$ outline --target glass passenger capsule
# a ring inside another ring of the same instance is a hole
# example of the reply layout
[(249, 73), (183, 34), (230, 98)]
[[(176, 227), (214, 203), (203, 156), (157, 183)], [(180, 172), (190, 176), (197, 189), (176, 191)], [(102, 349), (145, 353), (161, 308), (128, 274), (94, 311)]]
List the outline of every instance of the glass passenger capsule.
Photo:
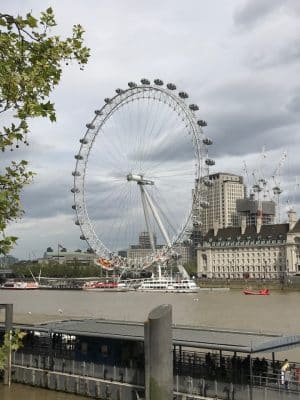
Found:
[(128, 85), (130, 88), (133, 88), (137, 86), (138, 85), (134, 82), (129, 82)]
[(194, 104), (190, 104), (189, 107), (192, 111), (198, 111), (199, 109), (198, 105)]
[(211, 166), (215, 165), (215, 161), (212, 159), (207, 158), (205, 161), (206, 165)]
[(197, 123), (199, 126), (203, 127), (207, 126), (207, 122), (203, 120), (198, 120)]
[(167, 86), (168, 89), (171, 90), (176, 90), (176, 85), (172, 83), (168, 83)]
[(86, 126), (88, 129), (95, 129), (95, 125), (91, 123), (87, 123)]
[(187, 93), (185, 92), (179, 92), (178, 94), (180, 98), (185, 99), (189, 97)]
[(213, 143), (214, 142), (210, 139), (208, 138), (204, 138), (206, 139), (203, 139), (202, 143), (203, 141), (203, 144), (208, 145), (212, 145)]

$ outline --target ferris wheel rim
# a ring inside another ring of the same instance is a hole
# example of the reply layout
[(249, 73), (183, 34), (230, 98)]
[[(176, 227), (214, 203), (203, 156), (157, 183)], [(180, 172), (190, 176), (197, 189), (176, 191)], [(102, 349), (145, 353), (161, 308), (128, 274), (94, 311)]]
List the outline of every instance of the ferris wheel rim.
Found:
[[(202, 163), (203, 153), (202, 149), (203, 145), (201, 139), (203, 135), (202, 129), (197, 122), (195, 111), (182, 99), (171, 90), (158, 86), (148, 84), (146, 85), (139, 85), (123, 90), (110, 99), (105, 99), (106, 103), (94, 114), (96, 114), (91, 123), (87, 124), (87, 130), (81, 142), (80, 150), (76, 156), (76, 165), (74, 173), (74, 186), (72, 190), (74, 194), (74, 205), (77, 216), (76, 224), (80, 226), (82, 234), (81, 238), (86, 241), (97, 255), (102, 256), (110, 257), (114, 252), (107, 247), (99, 238), (95, 231), (93, 224), (88, 214), (85, 199), (85, 179), (89, 156), (96, 138), (103, 127), (110, 117), (122, 107), (131, 101), (137, 101), (146, 98), (158, 101), (162, 101), (162, 99), (154, 97), (156, 93), (175, 104), (174, 110), (184, 121), (188, 122), (189, 132), (192, 136), (194, 152), (194, 158), (196, 162), (195, 179), (200, 179), (203, 167)], [(182, 237), (191, 218), (193, 205), (191, 204), (187, 215), (175, 238), (172, 239), (172, 245), (178, 242)], [(170, 108), (172, 106), (167, 102)], [(154, 96), (151, 96), (152, 92)], [(150, 96), (144, 96), (146, 94)]]

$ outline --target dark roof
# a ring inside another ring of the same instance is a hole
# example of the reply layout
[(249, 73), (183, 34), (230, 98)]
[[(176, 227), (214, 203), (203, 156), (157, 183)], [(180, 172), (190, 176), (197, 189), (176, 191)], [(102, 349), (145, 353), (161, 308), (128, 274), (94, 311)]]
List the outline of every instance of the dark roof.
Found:
[[(216, 236), (214, 236), (214, 231), (212, 228), (204, 237), (204, 241), (208, 241), (210, 238), (213, 242), (219, 239), (228, 240), (229, 238), (232, 240), (270, 240), (286, 240), (287, 234), (289, 231), (289, 223), (283, 224), (262, 225), (260, 232), (257, 234), (255, 225), (250, 225), (246, 227), (244, 234), (241, 233), (241, 227), (231, 227), (223, 228), (219, 229)], [(298, 221), (295, 227), (291, 232), (300, 232), (300, 221)]]
[(300, 220), (298, 220), (294, 227), (291, 231), (291, 233), (300, 233)]
[[(243, 353), (258, 352), (269, 352), (279, 350), (279, 347), (285, 347), (293, 345), (298, 346), (300, 342), (300, 336), (285, 336), (277, 334), (260, 333), (244, 331), (222, 329), (214, 328), (189, 326), (173, 324), (173, 345), (180, 345), (195, 348), (235, 351)], [(76, 335), (74, 336), (95, 337), (102, 337), (121, 340), (144, 341), (144, 324), (139, 322), (115, 321), (96, 319), (86, 319), (84, 320), (71, 320), (51, 322), (37, 325), (20, 325), (14, 324), (14, 327), (25, 330), (32, 330), (42, 332), (49, 332)]]
[(242, 176), (235, 174), (227, 172), (218, 172), (216, 173), (210, 174), (209, 177), (219, 177), (221, 175), (225, 175), (237, 177), (242, 179)]

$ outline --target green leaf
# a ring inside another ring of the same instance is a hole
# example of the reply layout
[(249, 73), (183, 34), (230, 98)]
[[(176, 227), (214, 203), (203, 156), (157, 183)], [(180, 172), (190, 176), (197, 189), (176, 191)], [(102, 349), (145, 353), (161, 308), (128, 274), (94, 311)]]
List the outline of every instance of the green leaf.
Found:
[(27, 21), (28, 25), (32, 28), (37, 27), (37, 21), (39, 21), (30, 14), (27, 14)]

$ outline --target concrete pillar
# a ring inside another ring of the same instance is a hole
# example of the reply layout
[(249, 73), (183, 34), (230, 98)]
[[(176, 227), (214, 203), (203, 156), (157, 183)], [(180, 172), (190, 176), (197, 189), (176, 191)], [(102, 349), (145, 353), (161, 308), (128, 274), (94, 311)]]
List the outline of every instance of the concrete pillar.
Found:
[(164, 304), (157, 307), (150, 312), (147, 320), (144, 325), (145, 368), (145, 390), (146, 400), (173, 400), (173, 363), (172, 340), (172, 306)]

